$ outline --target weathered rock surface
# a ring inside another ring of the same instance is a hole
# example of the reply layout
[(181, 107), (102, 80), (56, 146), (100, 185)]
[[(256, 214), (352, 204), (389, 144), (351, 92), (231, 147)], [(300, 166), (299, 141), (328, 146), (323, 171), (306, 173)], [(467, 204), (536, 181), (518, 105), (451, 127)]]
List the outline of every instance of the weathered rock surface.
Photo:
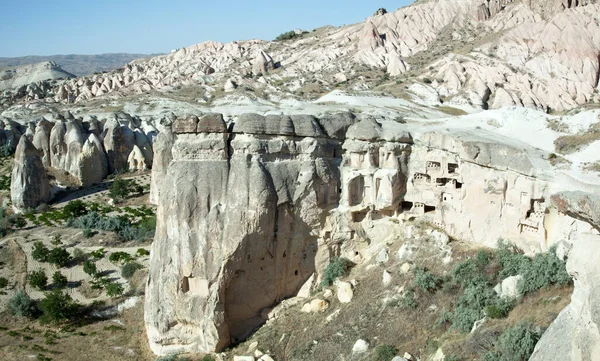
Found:
[[(343, 256), (357, 263), (377, 256), (383, 244), (369, 251), (367, 245), (375, 240), (383, 241), (407, 220), (418, 218), (434, 224), (445, 232), (431, 231), (426, 236), (444, 253), (450, 237), (492, 246), (501, 238), (510, 240), (530, 254), (558, 243), (575, 244), (580, 236), (593, 230), (593, 226), (572, 218), (576, 212), (583, 221), (593, 211), (581, 201), (567, 211), (548, 202), (561, 185), (548, 178), (549, 163), (530, 156), (529, 150), (506, 143), (492, 142), (486, 133), (427, 131), (414, 138), (406, 125), (390, 121), (378, 121), (368, 116), (333, 115), (321, 118), (306, 116), (266, 116), (245, 114), (227, 131), (221, 117), (211, 116), (216, 125), (199, 127), (202, 119), (175, 121), (174, 132), (161, 132), (155, 143), (152, 195), (158, 198), (158, 224), (152, 255), (146, 302), (145, 320), (152, 349), (159, 354), (187, 351), (214, 351), (243, 338), (265, 321), (264, 315), (282, 299), (295, 295), (313, 273), (320, 275), (332, 256)], [(343, 303), (351, 300), (352, 287), (338, 282), (337, 293)], [(405, 249), (401, 257), (409, 259), (410, 249)], [(410, 225), (401, 232), (417, 232)], [(393, 218), (399, 222), (381, 222)]]
[(95, 134), (91, 133), (85, 142), (79, 155), (78, 162), (78, 170), (77, 172), (80, 176), (82, 186), (87, 186), (102, 182), (108, 174), (108, 163), (100, 141)]
[(48, 178), (38, 151), (30, 140), (26, 136), (22, 136), (17, 147), (15, 154), (14, 165), (11, 178), (11, 198), (14, 208), (18, 211), (23, 211), (34, 208), (48, 201), (50, 196)]

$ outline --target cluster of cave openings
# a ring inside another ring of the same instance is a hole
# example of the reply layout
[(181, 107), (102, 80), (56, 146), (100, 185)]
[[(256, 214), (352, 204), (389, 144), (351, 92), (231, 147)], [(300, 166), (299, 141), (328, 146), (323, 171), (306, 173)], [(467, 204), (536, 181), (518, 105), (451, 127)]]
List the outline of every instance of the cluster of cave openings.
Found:
[(416, 184), (420, 184), (429, 183), (431, 179), (431, 178), (428, 174), (420, 173), (415, 173), (413, 177), (414, 183)]
[(426, 163), (426, 167), (428, 171), (437, 171), (441, 170), (441, 163), (436, 161), (427, 161)]
[(365, 181), (363, 176), (359, 176), (349, 181), (348, 192), (349, 192), (348, 197), (349, 205), (352, 206), (360, 205), (365, 197), (366, 186), (365, 188)]

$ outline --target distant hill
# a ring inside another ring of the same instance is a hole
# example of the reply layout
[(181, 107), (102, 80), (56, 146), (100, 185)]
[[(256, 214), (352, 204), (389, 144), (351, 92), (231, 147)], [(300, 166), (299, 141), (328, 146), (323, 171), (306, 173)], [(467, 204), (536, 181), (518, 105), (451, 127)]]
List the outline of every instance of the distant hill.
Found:
[(98, 72), (110, 71), (121, 67), (135, 59), (157, 55), (159, 54), (139, 54), (117, 53), (109, 54), (87, 55), (73, 55), (31, 56), (8, 58), (0, 57), (0, 67), (15, 66), (40, 63), (41, 62), (54, 62), (58, 64), (66, 71), (77, 76), (88, 75)]

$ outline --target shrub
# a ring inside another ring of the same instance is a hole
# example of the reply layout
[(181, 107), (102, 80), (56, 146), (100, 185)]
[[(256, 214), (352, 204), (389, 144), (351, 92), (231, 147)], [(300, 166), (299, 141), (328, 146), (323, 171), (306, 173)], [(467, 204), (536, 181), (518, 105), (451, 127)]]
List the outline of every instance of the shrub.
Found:
[(482, 312), (474, 308), (459, 306), (452, 313), (452, 324), (451, 329), (455, 329), (464, 332), (469, 332), (472, 328), (475, 321), (479, 320), (483, 317)]
[(483, 270), (474, 259), (469, 258), (465, 261), (459, 263), (455, 266), (451, 272), (451, 276), (456, 283), (466, 286), (483, 282), (486, 282)]
[(48, 255), (47, 259), (49, 263), (56, 265), (58, 267), (66, 267), (71, 260), (71, 257), (69, 253), (66, 249), (59, 247), (55, 247), (57, 248), (52, 249)]
[(536, 330), (531, 326), (521, 322), (515, 326), (505, 329), (501, 335), (496, 346), (496, 350), (486, 353), (481, 360), (486, 361), (524, 361), (528, 360), (541, 336), (540, 332)]
[(62, 212), (63, 217), (65, 220), (71, 218), (77, 218), (87, 214), (87, 210), (86, 206), (84, 202), (80, 200), (74, 200), (69, 202), (63, 207)]
[(9, 283), (8, 279), (4, 278), (5, 277), (0, 277), (0, 289), (3, 289), (7, 287)]
[(50, 252), (48, 248), (40, 241), (36, 241), (34, 245), (32, 252), (32, 258), (37, 261), (40, 262), (45, 262), (48, 260), (48, 256)]
[(502, 279), (512, 276), (518, 275), (523, 268), (527, 267), (527, 263), (530, 262), (529, 258), (518, 252), (517, 248), (513, 245), (509, 243), (504, 242), (501, 240), (498, 244), (498, 248), (496, 251), (496, 257), (501, 267), (501, 270), (498, 276)]
[(208, 355), (206, 355), (200, 360), (203, 361), (215, 361), (215, 360), (212, 356)]
[(414, 276), (415, 276), (414, 280), (413, 285), (419, 288), (425, 292), (431, 292), (436, 290), (440, 283), (439, 277), (435, 276), (425, 269), (416, 267), (414, 270)]
[(8, 309), (10, 313), (16, 316), (21, 317), (25, 317), (32, 318), (35, 316), (37, 309), (34, 303), (24, 290), (20, 289), (16, 293), (8, 302)]
[(90, 252), (90, 257), (95, 260), (99, 260), (103, 258), (107, 252), (103, 249), (105, 248), (100, 248), (100, 249)]
[(80, 264), (86, 260), (87, 256), (87, 255), (84, 251), (79, 248), (75, 248), (73, 251), (73, 255), (72, 258), (74, 263), (76, 264)]
[(417, 308), (418, 304), (415, 298), (415, 294), (413, 289), (409, 288), (405, 293), (401, 300), (402, 307), (406, 308), (413, 309)]
[(77, 314), (78, 306), (67, 293), (65, 293), (59, 290), (54, 290), (46, 294), (45, 298), (40, 301), (39, 307), (42, 312), (42, 321), (47, 322), (53, 322), (58, 323), (62, 321), (73, 319)]
[(109, 197), (116, 201), (120, 201), (124, 199), (132, 192), (131, 181), (124, 179), (120, 178), (116, 178), (112, 184), (109, 188), (108, 193)]
[(58, 271), (56, 271), (53, 275), (52, 279), (53, 281), (53, 285), (58, 288), (64, 288), (67, 286), (68, 282), (67, 277), (62, 274)]
[(38, 270), (36, 271), (32, 271), (29, 275), (29, 284), (33, 287), (42, 290), (46, 287), (48, 280), (48, 279), (44, 271), (45, 270)]
[(147, 250), (143, 248), (139, 248), (136, 253), (136, 256), (141, 257), (147, 256), (150, 255), (150, 252)]
[(423, 83), (427, 84), (431, 84), (432, 82), (432, 80), (428, 78), (424, 78), (422, 79)]
[(98, 273), (98, 271), (95, 263), (91, 261), (87, 260), (83, 263), (83, 272), (95, 278), (97, 277)]
[(324, 271), (323, 278), (320, 284), (323, 288), (324, 287), (328, 286), (334, 282), (337, 278), (345, 276), (352, 264), (347, 258), (334, 257)]
[(381, 345), (376, 347), (375, 352), (375, 356), (374, 361), (391, 361), (395, 356), (397, 351), (396, 350), (394, 346), (388, 345)]
[(112, 297), (118, 297), (122, 295), (124, 290), (122, 285), (118, 284), (114, 282), (108, 282), (105, 286), (105, 288), (107, 296)]
[(96, 233), (96, 232), (89, 228), (85, 228), (83, 231), (83, 234), (84, 238), (89, 238), (93, 237)]
[(522, 272), (523, 277), (517, 287), (522, 294), (535, 291), (553, 284), (566, 284), (570, 282), (571, 278), (566, 270), (566, 263), (558, 258), (556, 255), (556, 248), (552, 247), (547, 253), (541, 254), (537, 254), (532, 261), (527, 263)]
[(131, 262), (132, 258), (130, 254), (125, 252), (119, 251), (120, 252), (115, 252), (111, 254), (110, 253), (109, 260), (110, 262), (115, 263), (124, 263)]
[(491, 317), (489, 318), (495, 319), (506, 318), (510, 312), (514, 307), (517, 303), (515, 301), (508, 298), (499, 298), (495, 304), (490, 305), (486, 307), (484, 311), (486, 316)]
[(276, 37), (275, 40), (276, 41), (280, 41), (289, 40), (294, 38), (298, 36), (295, 31), (292, 30), (281, 34)]
[(144, 267), (140, 264), (136, 262), (129, 262), (122, 267), (121, 274), (125, 279), (129, 279), (132, 278), (136, 271), (143, 268)]

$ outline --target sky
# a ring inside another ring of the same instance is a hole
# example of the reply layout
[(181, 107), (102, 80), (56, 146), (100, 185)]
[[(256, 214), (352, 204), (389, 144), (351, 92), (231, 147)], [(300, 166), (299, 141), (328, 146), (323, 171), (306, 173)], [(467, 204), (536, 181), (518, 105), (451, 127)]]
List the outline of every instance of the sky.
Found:
[(236, 40), (258, 39), (271, 40), (281, 33), (298, 28), (307, 30), (326, 25), (339, 26), (363, 21), (380, 7), (393, 11), (408, 4), (411, 0), (381, 0), (376, 2), (361, 0), (298, 0), (294, 1), (236, 0), (225, 1), (219, 0), (173, 0), (167, 1), (143, 0), (36, 0), (18, 1), (2, 0), (0, 18), (0, 57), (13, 57), (31, 55), (124, 53), (165, 53), (171, 50), (210, 40), (225, 42)]

